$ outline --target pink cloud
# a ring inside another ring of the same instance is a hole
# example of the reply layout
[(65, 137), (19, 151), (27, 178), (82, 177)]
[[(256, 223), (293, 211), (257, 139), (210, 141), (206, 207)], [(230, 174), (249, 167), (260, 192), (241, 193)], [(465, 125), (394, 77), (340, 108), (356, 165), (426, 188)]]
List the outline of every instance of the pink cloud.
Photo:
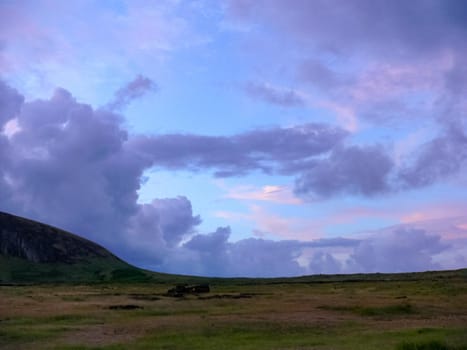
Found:
[(27, 95), (45, 96), (57, 86), (75, 86), (74, 91), (80, 99), (92, 100), (96, 96), (101, 96), (111, 83), (116, 87), (123, 81), (131, 79), (137, 73), (142, 72), (150, 76), (159, 76), (174, 52), (189, 47), (204, 45), (209, 39), (197, 31), (192, 21), (195, 15), (186, 16), (183, 12), (188, 10), (176, 2), (124, 2), (121, 9), (98, 2), (81, 1), (77, 2), (67, 1), (63, 2), (42, 0), (31, 3), (0, 4), (0, 64), (4, 78), (11, 80), (17, 85), (25, 86)]
[(467, 203), (459, 202), (450, 202), (452, 203), (434, 204), (430, 204), (423, 206), (421, 206), (414, 210), (412, 210), (407, 213), (401, 213), (401, 222), (409, 224), (424, 221), (445, 219), (446, 218), (451, 218), (464, 216), (467, 211)]
[(251, 205), (246, 213), (227, 211), (218, 211), (214, 213), (214, 216), (228, 220), (241, 221), (249, 222), (253, 227), (253, 232), (256, 236), (298, 240), (304, 241), (308, 241), (319, 238), (323, 236), (314, 221), (297, 217), (285, 216), (270, 212), (258, 205)]
[(15, 134), (20, 131), (21, 131), (21, 129), (18, 123), (17, 119), (10, 119), (4, 126), (4, 128), (3, 133), (9, 138), (10, 138)]
[(226, 198), (242, 200), (249, 201), (264, 201), (271, 202), (279, 204), (283, 204), (296, 205), (304, 203), (300, 198), (296, 197), (292, 190), (288, 186), (267, 185), (260, 188), (255, 187), (246, 185), (247, 186), (238, 186), (228, 190), (227, 194), (225, 196)]
[[(352, 99), (360, 103), (370, 102), (383, 99), (394, 98), (411, 91), (430, 90), (436, 87), (440, 87), (442, 83), (442, 77), (441, 73), (448, 67), (444, 67), (446, 64), (444, 57), (422, 64), (418, 63), (408, 64), (368, 64), (366, 68), (360, 73), (354, 85), (350, 87), (350, 94)], [(432, 69), (434, 65), (437, 69)]]

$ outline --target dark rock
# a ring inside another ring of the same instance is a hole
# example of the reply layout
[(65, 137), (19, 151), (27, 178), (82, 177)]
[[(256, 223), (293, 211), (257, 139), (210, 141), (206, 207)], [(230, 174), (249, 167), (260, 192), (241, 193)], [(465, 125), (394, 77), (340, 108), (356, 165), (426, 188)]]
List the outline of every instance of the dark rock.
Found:
[(39, 263), (71, 263), (92, 258), (107, 258), (118, 259), (104, 248), (92, 242), (80, 237), (51, 226), (15, 216), (10, 214), (0, 212), (0, 254), (2, 255), (25, 259), (32, 262)]

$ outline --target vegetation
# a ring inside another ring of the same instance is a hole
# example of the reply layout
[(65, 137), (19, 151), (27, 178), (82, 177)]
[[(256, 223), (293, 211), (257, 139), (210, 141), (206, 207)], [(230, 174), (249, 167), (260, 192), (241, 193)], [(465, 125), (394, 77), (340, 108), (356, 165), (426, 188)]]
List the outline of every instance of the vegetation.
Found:
[(183, 280), (183, 276), (159, 275), (159, 281), (154, 274), (146, 282), (134, 282), (128, 272), (117, 272), (115, 278), (124, 277), (125, 281), (70, 285), (65, 283), (15, 286), (0, 286), (0, 349), (196, 349), (316, 349), (467, 350), (467, 281), (465, 270), (414, 275), (393, 275), (389, 278), (365, 276), (357, 281), (350, 275), (339, 281), (335, 276), (307, 277), (295, 279), (210, 279), (211, 293), (199, 295), (189, 295), (179, 298), (166, 296), (167, 290)]
[[(291, 278), (257, 279), (240, 278), (228, 279), (194, 277), (162, 274), (139, 269), (126, 263), (96, 244), (55, 228), (0, 212), (0, 243), (0, 349), (44, 349), (48, 350), (131, 349), (312, 349), (467, 350), (467, 270), (398, 274), (317, 275)], [(210, 284), (209, 293), (166, 293), (177, 284)]]

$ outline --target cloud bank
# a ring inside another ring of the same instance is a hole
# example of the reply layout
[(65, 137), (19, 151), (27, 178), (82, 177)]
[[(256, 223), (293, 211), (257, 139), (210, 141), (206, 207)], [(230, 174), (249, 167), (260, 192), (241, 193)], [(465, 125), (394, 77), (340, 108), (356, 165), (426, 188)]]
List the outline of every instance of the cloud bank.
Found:
[[(200, 217), (194, 213), (190, 200), (185, 197), (154, 199), (151, 203), (141, 204), (137, 202), (143, 171), (152, 168), (199, 170), (212, 170), (215, 176), (237, 176), (254, 171), (285, 174), (298, 177), (296, 192), (333, 196), (345, 191), (367, 197), (390, 189), (388, 173), (396, 174), (395, 166), (383, 148), (378, 146), (351, 146), (346, 140), (348, 133), (339, 128), (321, 124), (307, 124), (284, 128), (259, 129), (235, 135), (214, 137), (186, 134), (175, 134), (148, 136), (130, 136), (123, 127), (121, 116), (104, 109), (94, 109), (90, 106), (76, 101), (68, 91), (58, 88), (50, 99), (25, 102), (23, 96), (5, 83), (0, 83), (1, 114), (0, 135), (0, 209), (46, 222), (77, 233), (103, 244), (131, 262), (160, 271), (225, 276), (288, 276), (309, 273), (371, 271), (407, 271), (439, 267), (433, 258), (451, 248), (436, 235), (423, 230), (405, 229), (359, 239), (316, 240), (311, 242), (252, 239), (230, 242), (230, 227), (221, 227), (211, 233), (199, 232)], [(457, 137), (435, 139), (424, 147), (409, 169), (399, 169), (407, 187), (426, 185), (456, 171), (457, 167), (442, 171), (436, 170), (453, 157), (461, 164), (467, 155), (450, 148), (465, 141), (465, 135), (457, 129)], [(15, 130), (6, 134), (5, 125), (15, 122)], [(434, 174), (425, 180), (426, 175), (420, 168)], [(336, 249), (344, 251), (344, 255), (336, 253)]]

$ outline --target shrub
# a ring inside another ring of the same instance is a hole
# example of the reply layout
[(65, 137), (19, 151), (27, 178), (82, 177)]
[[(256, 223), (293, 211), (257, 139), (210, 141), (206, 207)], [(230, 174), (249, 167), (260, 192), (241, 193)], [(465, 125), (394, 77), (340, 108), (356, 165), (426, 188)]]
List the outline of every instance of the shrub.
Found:
[(463, 350), (467, 349), (467, 347), (456, 347), (447, 345), (444, 343), (439, 341), (433, 340), (434, 341), (420, 342), (404, 342), (402, 343), (397, 346), (397, 350)]

